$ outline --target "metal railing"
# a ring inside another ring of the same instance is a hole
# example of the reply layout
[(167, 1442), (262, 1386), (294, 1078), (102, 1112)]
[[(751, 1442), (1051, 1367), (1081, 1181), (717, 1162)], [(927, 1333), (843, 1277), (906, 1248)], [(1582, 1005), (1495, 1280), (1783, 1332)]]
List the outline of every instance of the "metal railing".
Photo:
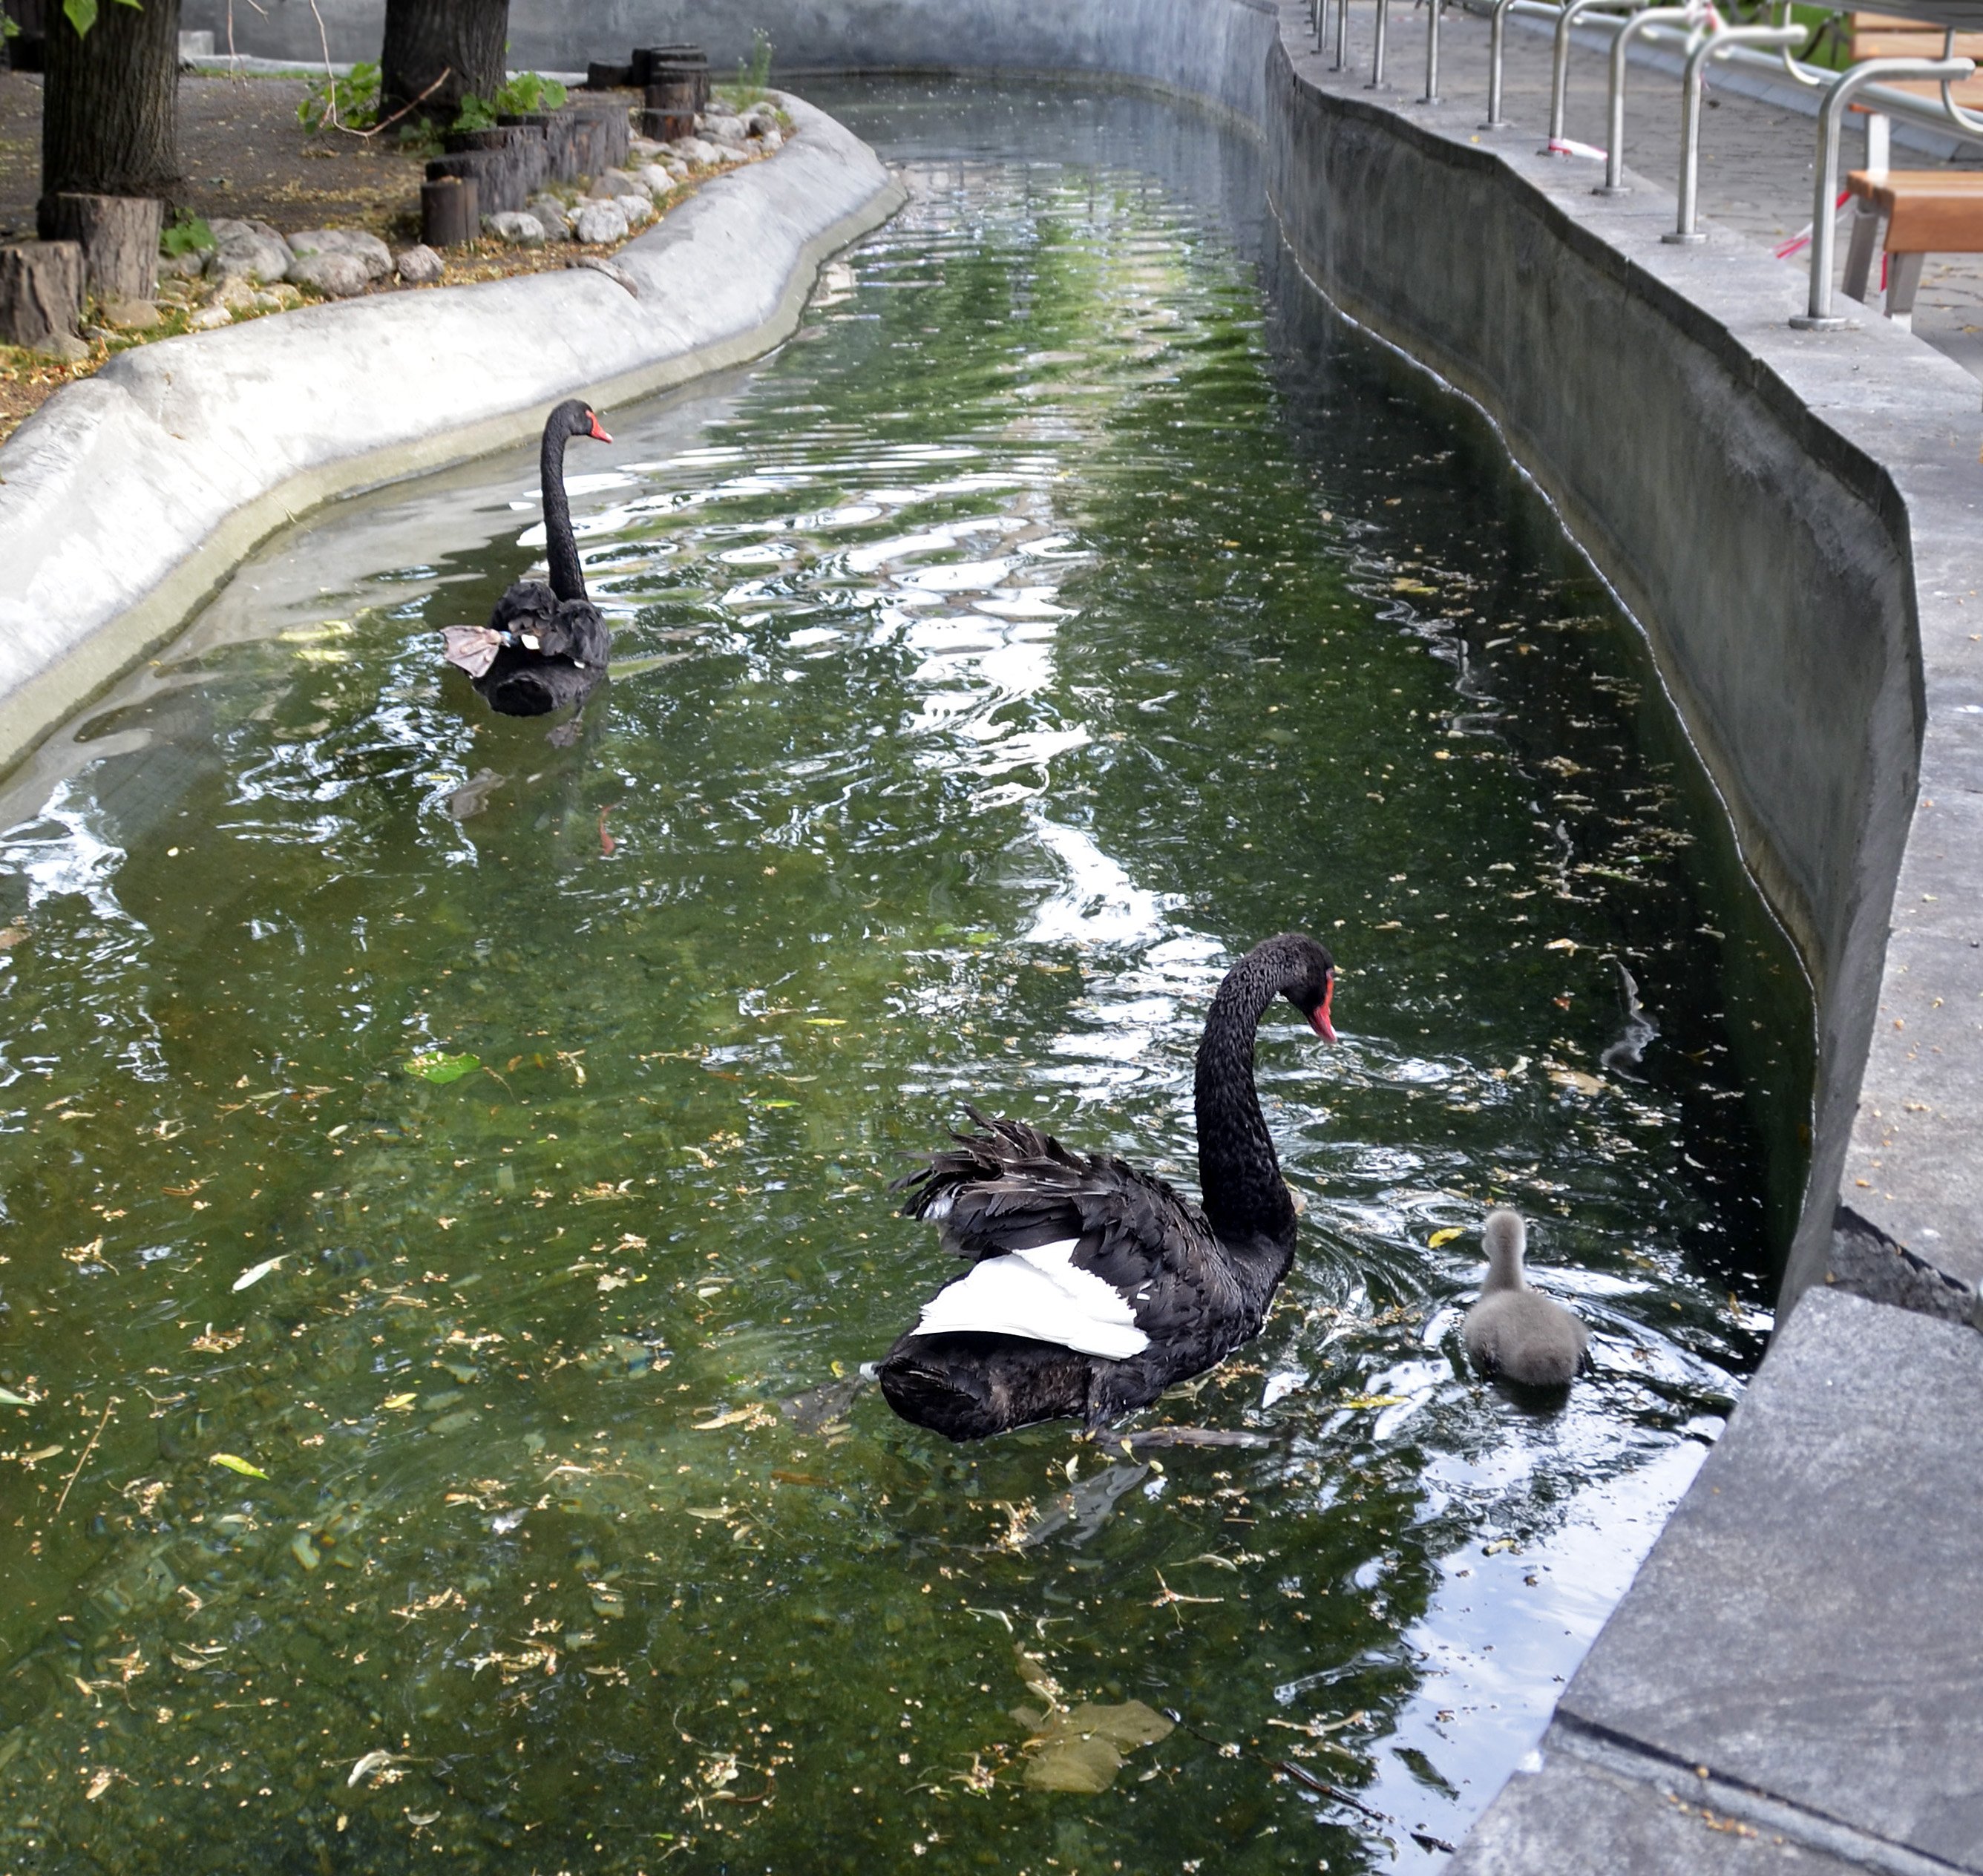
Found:
[(1915, 102), (1911, 94), (1892, 91), (1882, 84), (1883, 80), (1940, 80), (1944, 103), (1951, 115), (1942, 121), (1962, 125), (1948, 88), (1975, 73), (1975, 62), (1966, 58), (1930, 59), (1898, 58), (1867, 60), (1847, 71), (1832, 83), (1821, 105), (1811, 232), (1810, 283), (1806, 313), (1792, 317), (1791, 325), (1801, 329), (1833, 330), (1846, 324), (1845, 316), (1833, 313), (1833, 262), (1840, 153), (1844, 112), (1862, 92), (1885, 111), (1890, 98)]
[(1610, 59), (1606, 179), (1592, 192), (1607, 196), (1621, 196), (1630, 192), (1624, 179), (1624, 130), (1627, 54), (1631, 44), (1649, 32), (1661, 27), (1681, 27), (1693, 35), (1705, 27), (1710, 16), (1707, 0), (1691, 0), (1687, 5), (1646, 7), (1634, 13), (1623, 22), (1613, 38)]
[(1758, 25), (1724, 27), (1701, 35), (1687, 52), (1683, 75), (1681, 147), (1677, 226), (1661, 237), (1667, 243), (1692, 245), (1705, 240), (1707, 236), (1697, 226), (1701, 105), (1705, 67), (1710, 60), (1728, 56), (1741, 45), (1784, 48), (1802, 42), (1806, 35), (1802, 27)]
[[(1579, 23), (1611, 33), (1605, 180), (1593, 193), (1628, 194), (1622, 170), (1627, 57), (1634, 41), (1674, 37), (1684, 46), (1681, 149), (1677, 226), (1662, 239), (1684, 245), (1705, 239), (1697, 225), (1701, 94), (1707, 65), (1718, 61), (1821, 89), (1807, 309), (1790, 323), (1801, 329), (1833, 329), (1847, 323), (1833, 311), (1833, 266), (1840, 159), (1845, 111), (1855, 102), (1870, 115), (1884, 141), (1884, 120), (1893, 119), (1983, 142), (1983, 115), (1968, 110), (1955, 98), (1952, 87), (1975, 75), (1976, 62), (1953, 55), (1955, 28), (1947, 29), (1942, 59), (1901, 58), (1865, 60), (1840, 73), (1806, 66), (1792, 55), (1804, 32), (1792, 25), (1722, 25), (1707, 0), (1663, 7), (1641, 0), (1423, 0), (1428, 8), (1425, 104), (1438, 103), (1440, 12), (1443, 5), (1456, 5), (1490, 19), (1487, 114), (1480, 130), (1509, 129), (1503, 113), (1506, 22), (1510, 15), (1551, 21), (1554, 28), (1548, 149), (1553, 153), (1564, 142), (1570, 35)], [(1376, 0), (1370, 89), (1383, 86), (1389, 0)], [(1335, 71), (1347, 67), (1349, 0), (1336, 0)], [(1317, 50), (1322, 49), (1329, 0), (1311, 0)], [(1940, 96), (1932, 100), (1894, 87), (1898, 82), (1937, 82)]]

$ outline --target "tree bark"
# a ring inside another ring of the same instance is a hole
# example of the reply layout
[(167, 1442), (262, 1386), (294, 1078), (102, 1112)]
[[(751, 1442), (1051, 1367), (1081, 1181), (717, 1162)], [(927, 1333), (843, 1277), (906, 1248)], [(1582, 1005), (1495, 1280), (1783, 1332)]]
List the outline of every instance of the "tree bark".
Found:
[(381, 55), (381, 115), (388, 115), (421, 99), (413, 114), (446, 124), (453, 121), (464, 95), (470, 94), (491, 101), (505, 82), (509, 0), (387, 0)]
[(170, 198), (182, 182), (176, 138), (179, 0), (143, 0), (142, 9), (115, 3), (103, 5), (89, 34), (79, 36), (56, 8), (50, 8), (43, 91), (42, 193), (38, 216), (45, 238), (52, 233), (52, 197), (59, 193)]
[(0, 341), (28, 348), (40, 348), (56, 336), (75, 336), (83, 296), (85, 266), (81, 246), (73, 242), (36, 242), (0, 246)]

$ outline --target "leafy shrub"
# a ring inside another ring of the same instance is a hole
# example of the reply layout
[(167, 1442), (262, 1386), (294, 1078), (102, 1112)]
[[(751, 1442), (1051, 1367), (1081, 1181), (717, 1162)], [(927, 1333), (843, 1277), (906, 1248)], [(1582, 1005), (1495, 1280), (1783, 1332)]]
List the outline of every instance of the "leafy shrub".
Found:
[(509, 80), (496, 95), (495, 109), (499, 113), (524, 114), (558, 109), (567, 102), (568, 94), (564, 85), (534, 72), (523, 72)]
[(380, 100), (380, 69), (376, 62), (359, 62), (345, 78), (330, 75), (313, 82), (297, 111), (299, 121), (306, 130), (316, 132), (334, 122), (349, 129), (367, 129), (376, 121)]
[(171, 226), (162, 231), (160, 245), (162, 252), (172, 256), (209, 252), (217, 247), (216, 239), (206, 221), (186, 208), (179, 210)]

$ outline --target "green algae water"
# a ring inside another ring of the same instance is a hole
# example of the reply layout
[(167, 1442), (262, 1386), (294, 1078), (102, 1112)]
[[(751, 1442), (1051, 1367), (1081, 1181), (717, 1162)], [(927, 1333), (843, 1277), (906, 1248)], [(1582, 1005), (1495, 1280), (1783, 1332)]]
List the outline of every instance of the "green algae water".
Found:
[[(256, 556), (179, 644), (89, 712), (10, 782), (0, 855), (0, 1870), (82, 1871), (1150, 1871), (1431, 1868), (1520, 1760), (1754, 1365), (1797, 1179), (1810, 1075), (1808, 1003), (1627, 626), (1467, 414), (1329, 317), (1262, 239), (1259, 172), (1246, 145), (1169, 106), (1115, 96), (894, 86), (824, 98), (905, 169), (911, 206), (828, 272), (794, 342), (753, 370), (608, 420), (620, 442), (569, 458), (589, 577), (617, 634), (616, 670), (570, 747), (490, 714), (438, 655), (438, 627), (475, 620), (540, 552), (531, 450), (327, 510)], [(887, 1185), (974, 1100), (1190, 1180), (1192, 1052), (1222, 969), (1259, 937), (1292, 926), (1324, 936), (1342, 963), (1333, 1049), (1285, 1012), (1261, 1034), (1262, 1096), (1304, 1215), (1298, 1262), (1257, 1343), (1142, 1420), (1252, 1434), (1251, 1446), (1112, 1451), (1052, 1426), (961, 1449), (898, 1422), (861, 1376), (947, 1272), (929, 1233), (895, 1216)], [(1456, 1336), (1490, 1202), (1528, 1212), (1540, 1280), (1591, 1323), (1597, 1370), (1558, 1411), (1472, 1380)], [(1032, 1744), (1080, 1703), (1176, 1715), (1166, 1737), (1075, 1752)]]

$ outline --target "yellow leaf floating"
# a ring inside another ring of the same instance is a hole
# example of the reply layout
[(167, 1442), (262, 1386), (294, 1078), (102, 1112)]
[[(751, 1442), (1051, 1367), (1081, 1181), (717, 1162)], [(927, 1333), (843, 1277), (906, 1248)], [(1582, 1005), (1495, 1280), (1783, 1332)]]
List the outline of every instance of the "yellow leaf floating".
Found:
[(246, 1460), (231, 1453), (217, 1453), (212, 1455), (212, 1463), (242, 1476), (268, 1481), (269, 1475)]
[(389, 1397), (382, 1403), (386, 1410), (396, 1411), (409, 1410), (413, 1406), (417, 1397), (416, 1392), (407, 1392)]
[(1603, 1090), (1604, 1084), (1600, 1078), (1580, 1071), (1563, 1068), (1551, 1070), (1550, 1078), (1555, 1084), (1579, 1094), (1587, 1095), (1596, 1095)]
[(1358, 1395), (1344, 1398), (1339, 1404), (1343, 1408), (1353, 1410), (1375, 1410), (1406, 1403), (1410, 1397), (1395, 1395)]
[(1162, 1741), (1175, 1729), (1172, 1722), (1141, 1700), (1132, 1700), (1118, 1705), (1105, 1706), (1085, 1703), (1047, 1715), (1025, 1749), (1028, 1757), (1022, 1780), (1029, 1789), (1095, 1794), (1111, 1787), (1128, 1751)]
[(1578, 947), (1574, 941), (1566, 938), (1549, 941), (1543, 948), (1547, 951), (1558, 951), (1573, 954)]
[(1464, 1235), (1462, 1228), (1450, 1227), (1439, 1229), (1432, 1233), (1428, 1241), (1430, 1248), (1436, 1249)]

